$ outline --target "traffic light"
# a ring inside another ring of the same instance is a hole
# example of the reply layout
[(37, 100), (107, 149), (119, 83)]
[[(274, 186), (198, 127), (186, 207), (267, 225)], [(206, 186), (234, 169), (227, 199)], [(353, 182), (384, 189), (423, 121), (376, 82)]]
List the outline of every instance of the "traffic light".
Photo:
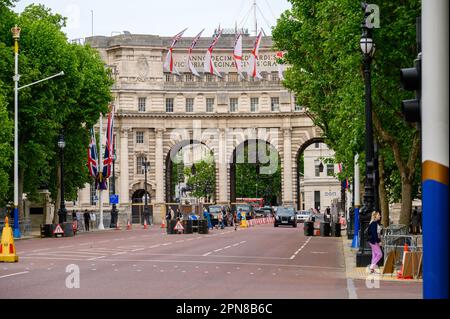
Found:
[(415, 67), (409, 68), (404, 68), (400, 70), (400, 77), (403, 88), (408, 91), (416, 91), (416, 99), (402, 100), (401, 105), (402, 112), (407, 122), (420, 122), (420, 111), (421, 89), (421, 53), (419, 53), (418, 57), (415, 61)]

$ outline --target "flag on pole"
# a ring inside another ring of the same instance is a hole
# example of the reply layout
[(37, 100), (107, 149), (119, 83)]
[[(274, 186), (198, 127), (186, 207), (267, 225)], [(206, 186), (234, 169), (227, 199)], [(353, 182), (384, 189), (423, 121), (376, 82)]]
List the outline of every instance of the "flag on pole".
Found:
[(204, 72), (207, 73), (214, 74), (220, 77), (221, 77), (220, 73), (215, 69), (214, 64), (212, 60), (212, 54), (214, 47), (218, 41), (221, 35), (223, 30), (220, 29), (220, 27), (219, 27), (219, 31), (215, 36), (210, 46), (206, 52), (205, 57), (204, 68)]
[(262, 33), (262, 31), (260, 31), (255, 41), (254, 46), (249, 59), (249, 74), (254, 78), (262, 79), (260, 78), (262, 78), (257, 69), (257, 63), (259, 50), (259, 46), (261, 41)]
[(114, 126), (114, 105), (113, 105), (110, 112), (108, 116), (108, 121), (106, 133), (106, 142), (104, 156), (103, 160), (103, 164), (102, 179), (105, 180), (111, 176), (113, 158), (114, 154), (114, 136), (113, 132)]
[(189, 52), (188, 61), (188, 66), (191, 73), (198, 77), (200, 77), (199, 73), (198, 72), (195, 68), (192, 63), (191, 58), (192, 51), (196, 44), (200, 38), (202, 33), (203, 33), (204, 29), (193, 39), (193, 40), (190, 47), (188, 51)]
[(90, 175), (95, 178), (97, 178), (98, 170), (98, 163), (97, 148), (95, 134), (93, 127), (90, 130), (90, 143), (88, 149), (88, 163), (87, 163)]
[(285, 53), (280, 51), (279, 50), (276, 54), (276, 60), (278, 68), (278, 75), (280, 80), (284, 80), (284, 76), (283, 73), (285, 69), (284, 56)]
[(182, 31), (176, 35), (174, 37), (171, 45), (166, 56), (165, 62), (164, 65), (165, 70), (170, 73), (179, 75), (179, 73), (177, 69), (176, 69), (174, 65), (173, 54), (173, 49), (175, 45), (181, 38), (183, 34), (187, 29), (187, 28)]
[(237, 72), (241, 78), (245, 78), (244, 77), (242, 73), (242, 34), (240, 33), (238, 33), (236, 37), (236, 39), (234, 49), (233, 56), (235, 63), (237, 71)]
[(342, 171), (342, 163), (338, 163), (338, 173), (341, 173)]

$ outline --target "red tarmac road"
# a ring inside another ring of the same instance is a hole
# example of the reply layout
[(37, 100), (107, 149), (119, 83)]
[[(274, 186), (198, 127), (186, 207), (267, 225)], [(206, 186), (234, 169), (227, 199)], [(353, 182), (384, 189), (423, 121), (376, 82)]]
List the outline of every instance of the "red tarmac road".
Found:
[[(422, 298), (421, 283), (395, 282), (380, 282), (380, 288), (367, 289), (364, 280), (347, 280), (341, 237), (304, 237), (302, 228), (281, 227), (275, 228), (271, 225), (261, 225), (235, 231), (232, 227), (211, 231), (208, 235), (190, 234), (170, 235), (156, 225), (144, 230), (134, 225), (134, 230), (110, 230), (102, 232), (82, 233), (74, 237), (34, 239), (16, 241), (16, 247), (19, 258), (19, 263), (0, 263), (0, 298), (175, 298), (186, 299), (245, 298), (290, 299), (313, 298)], [(79, 288), (67, 288), (76, 285), (77, 267), (79, 271)]]

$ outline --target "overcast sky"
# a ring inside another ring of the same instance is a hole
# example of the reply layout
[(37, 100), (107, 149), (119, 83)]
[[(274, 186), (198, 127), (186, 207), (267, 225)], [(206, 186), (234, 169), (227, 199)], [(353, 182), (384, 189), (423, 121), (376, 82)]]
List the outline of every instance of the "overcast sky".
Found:
[[(213, 32), (219, 25), (224, 28), (234, 28), (236, 21), (239, 27), (247, 27), (252, 35), (254, 28), (253, 0), (113, 0), (19, 0), (14, 11), (21, 12), (28, 5), (32, 3), (39, 3), (68, 18), (67, 27), (63, 30), (67, 35), (69, 39), (83, 38), (92, 35), (92, 24), (94, 35), (101, 35), (110, 36), (126, 30), (134, 34), (151, 34), (165, 36), (171, 36), (188, 27), (184, 35), (189, 36), (194, 36), (205, 27), (204, 36), (211, 36)], [(257, 13), (258, 29), (262, 27), (266, 33), (270, 35), (270, 26), (274, 26), (280, 14), (291, 7), (289, 0), (257, 0)]]

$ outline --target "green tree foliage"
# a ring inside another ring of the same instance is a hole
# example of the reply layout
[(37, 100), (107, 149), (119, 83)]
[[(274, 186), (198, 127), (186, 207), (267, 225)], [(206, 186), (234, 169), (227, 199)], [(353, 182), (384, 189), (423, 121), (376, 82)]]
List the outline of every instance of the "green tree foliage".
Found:
[[(348, 0), (335, 1), (325, 0), (312, 1), (306, 0), (290, 0), (293, 8), (283, 13), (272, 33), (277, 49), (287, 51), (285, 58), (290, 67), (286, 73), (284, 85), (296, 93), (298, 102), (307, 108), (307, 113), (323, 131), (325, 141), (336, 153), (336, 161), (344, 163), (343, 176), (353, 176), (353, 156), (360, 152), (360, 166), (364, 171), (364, 85), (362, 69), (362, 56), (359, 45), (363, 15), (359, 2)], [(374, 30), (374, 39), (376, 50), (372, 65), (372, 98), (375, 136), (380, 145), (380, 155), (383, 156), (386, 175), (386, 185), (390, 187), (391, 200), (402, 197), (402, 211), (400, 223), (408, 223), (412, 196), (417, 188), (416, 171), (419, 148), (418, 130), (404, 121), (400, 112), (400, 101), (412, 95), (400, 90), (399, 73), (400, 68), (410, 66), (417, 54), (415, 46), (415, 18), (420, 15), (420, 0), (408, 0), (397, 2), (383, 0), (376, 2), (380, 9), (380, 28)], [(392, 178), (396, 171), (400, 178)]]
[[(269, 163), (263, 163), (259, 164), (259, 169), (255, 160), (249, 161), (249, 149), (248, 145), (244, 145), (244, 163), (236, 163), (236, 172), (235, 176), (236, 194), (236, 198), (264, 198), (266, 202), (269, 202), (276, 205), (281, 198), (281, 162), (277, 152), (273, 147), (269, 147), (265, 150), (270, 152), (266, 155), (270, 155), (270, 163), (276, 164), (274, 171), (266, 172), (271, 174), (265, 174), (263, 167), (268, 167)], [(250, 158), (255, 158), (255, 155), (250, 154)]]
[[(46, 186), (51, 192), (53, 200), (56, 200), (59, 187), (58, 171), (60, 164), (57, 142), (59, 134), (63, 133), (66, 141), (65, 156), (65, 191), (66, 199), (74, 199), (78, 188), (83, 187), (89, 180), (86, 164), (87, 149), (89, 141), (89, 128), (97, 122), (100, 114), (108, 113), (108, 104), (111, 100), (110, 88), (112, 81), (98, 53), (89, 47), (69, 43), (61, 29), (65, 24), (65, 18), (58, 14), (54, 14), (42, 5), (30, 5), (18, 16), (14, 16), (3, 29), (9, 30), (16, 23), (21, 29), (19, 55), (20, 86), (39, 80), (63, 71), (65, 75), (19, 90), (19, 189), (24, 192), (32, 199), (39, 189)], [(9, 63), (0, 75), (0, 79), (5, 83), (10, 83), (14, 72), (14, 63), (11, 57)], [(7, 46), (12, 46), (11, 32), (6, 35), (2, 34), (1, 40)], [(13, 96), (10, 90), (9, 109), (13, 115)], [(12, 47), (8, 53), (13, 56)]]
[(198, 198), (202, 197), (207, 199), (211, 199), (214, 197), (216, 184), (215, 163), (212, 155), (204, 159), (203, 159), (195, 164), (195, 174), (192, 174), (190, 167), (184, 168), (184, 173), (187, 178), (187, 185), (192, 188), (192, 195)]

